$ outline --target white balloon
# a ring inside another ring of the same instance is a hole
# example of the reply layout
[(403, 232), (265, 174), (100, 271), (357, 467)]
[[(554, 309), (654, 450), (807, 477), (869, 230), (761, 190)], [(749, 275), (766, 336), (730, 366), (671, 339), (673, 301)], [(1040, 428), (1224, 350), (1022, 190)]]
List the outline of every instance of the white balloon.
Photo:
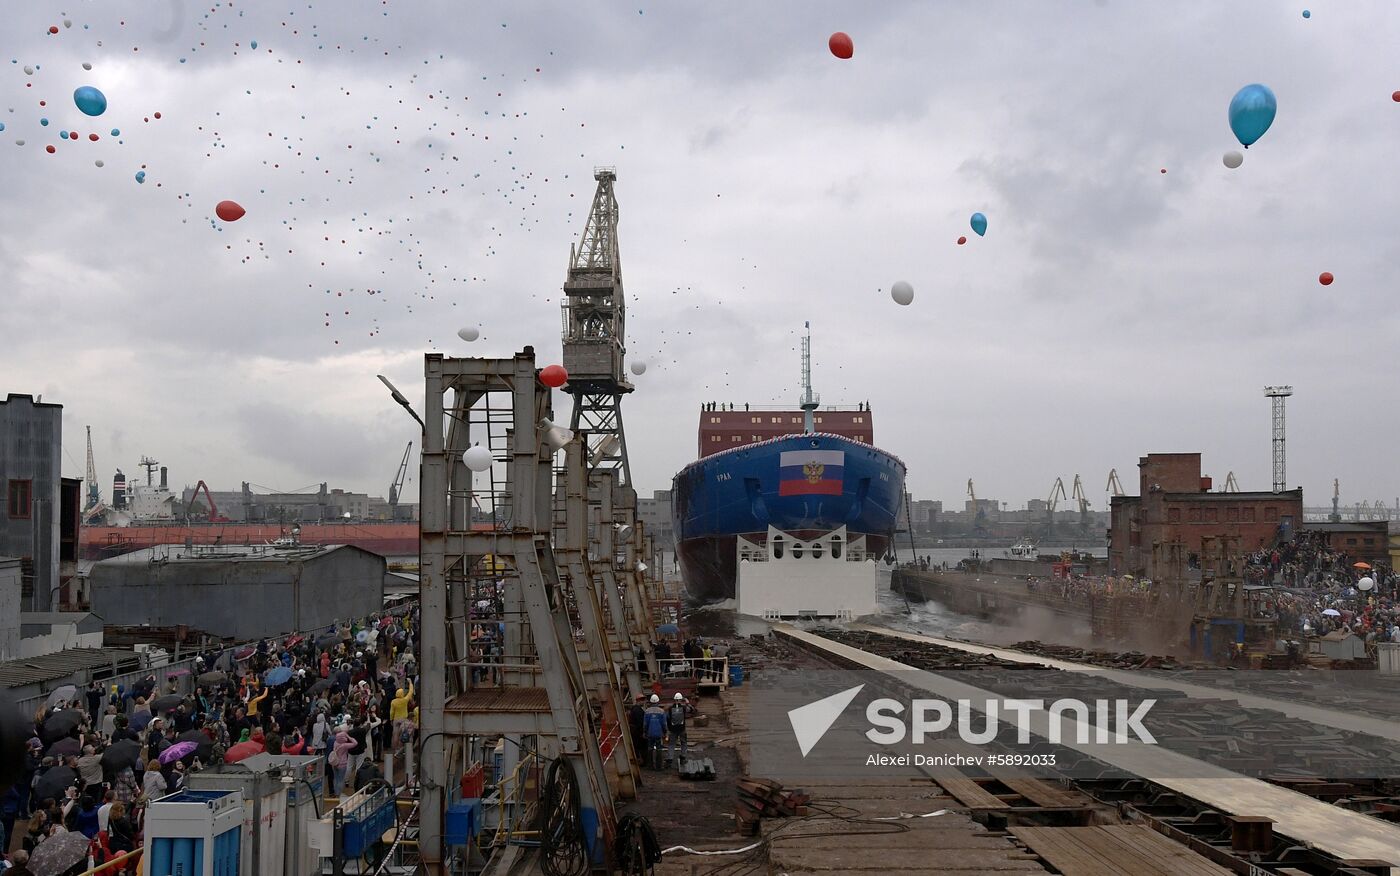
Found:
[(90, 71), (92, 68), (92, 64), (89, 62), (82, 62), (82, 66), (85, 71)]
[(630, 366), (631, 374), (639, 376), (644, 374), (647, 368), (647, 364), (643, 361), (633, 361)]
[(1375, 586), (1375, 582), (1373, 578), (1367, 576), (1360, 579), (1356, 585), (1358, 590), (1364, 592), (1372, 590)]
[(469, 342), (473, 342), (479, 338), (479, 329), (469, 326), (461, 329), (457, 332), (458, 336), (464, 341)]
[(98, 159), (94, 162), (96, 167), (100, 168), (104, 166), (104, 162), (102, 159)]
[(908, 282), (902, 281), (896, 281), (891, 288), (891, 297), (897, 304), (904, 305), (908, 305), (912, 302), (914, 295), (914, 291), (912, 287)]
[(33, 75), (34, 69), (32, 66), (26, 65), (23, 69), (26, 75)]
[(72, 19), (64, 19), (63, 24), (65, 28), (72, 28)]
[(1227, 152), (1223, 156), (1223, 162), (1226, 167), (1232, 169), (1238, 168), (1243, 163), (1243, 156), (1240, 152), (1232, 150)]
[(15, 140), (15, 145), (20, 146), (25, 146), (25, 140), (21, 138)]
[(467, 468), (475, 472), (485, 471), (492, 466), (492, 455), (489, 449), (477, 444), (463, 452), (463, 461)]

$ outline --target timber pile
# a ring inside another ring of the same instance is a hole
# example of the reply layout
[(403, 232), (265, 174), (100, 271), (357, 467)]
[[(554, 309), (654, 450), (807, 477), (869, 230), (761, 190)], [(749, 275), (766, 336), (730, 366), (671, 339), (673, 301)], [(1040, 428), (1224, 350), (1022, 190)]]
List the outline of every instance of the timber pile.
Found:
[(760, 819), (766, 817), (804, 816), (808, 814), (807, 805), (812, 797), (799, 789), (785, 790), (781, 784), (772, 780), (745, 776), (737, 780), (738, 798), (736, 805), (736, 827), (742, 835), (753, 835), (757, 833)]

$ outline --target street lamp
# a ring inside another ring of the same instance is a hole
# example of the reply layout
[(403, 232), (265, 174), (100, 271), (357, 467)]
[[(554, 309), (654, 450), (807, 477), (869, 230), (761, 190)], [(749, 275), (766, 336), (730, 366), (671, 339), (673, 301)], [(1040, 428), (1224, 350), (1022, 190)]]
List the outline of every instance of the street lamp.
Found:
[(409, 401), (384, 375), (381, 374), (376, 377), (390, 390), (393, 400), (405, 409), (420, 425), (426, 431), (426, 425), (422, 419), (412, 408)]

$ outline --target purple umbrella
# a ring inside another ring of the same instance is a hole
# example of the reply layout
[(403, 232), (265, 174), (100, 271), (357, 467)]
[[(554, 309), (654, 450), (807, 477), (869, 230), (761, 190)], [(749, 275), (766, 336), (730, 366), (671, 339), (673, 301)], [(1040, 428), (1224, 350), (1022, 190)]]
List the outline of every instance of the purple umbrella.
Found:
[(197, 744), (192, 741), (176, 742), (159, 754), (158, 759), (161, 764), (167, 765), (192, 753), (197, 749)]

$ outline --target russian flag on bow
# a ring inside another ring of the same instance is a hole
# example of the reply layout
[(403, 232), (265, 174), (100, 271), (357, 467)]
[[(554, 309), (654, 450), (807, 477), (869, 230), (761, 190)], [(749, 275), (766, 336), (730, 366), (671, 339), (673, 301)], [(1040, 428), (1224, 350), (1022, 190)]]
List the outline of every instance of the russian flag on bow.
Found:
[(809, 449), (810, 450), (783, 451), (780, 456), (779, 496), (805, 495), (841, 495), (843, 491), (844, 451)]

